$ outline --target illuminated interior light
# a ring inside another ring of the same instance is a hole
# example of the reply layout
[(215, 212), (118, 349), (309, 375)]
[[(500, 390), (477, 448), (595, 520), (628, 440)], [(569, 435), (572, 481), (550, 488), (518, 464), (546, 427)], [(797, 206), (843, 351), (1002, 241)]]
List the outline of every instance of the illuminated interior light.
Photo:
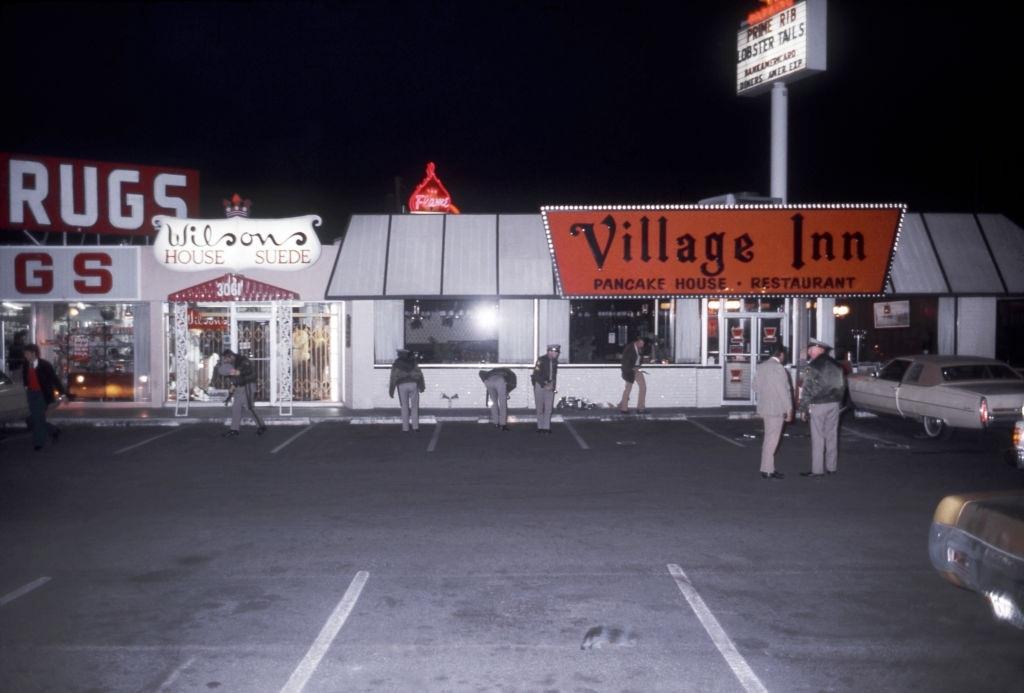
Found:
[(75, 379), (77, 383), (81, 384), (84, 383), (85, 379), (83, 375), (77, 375)]
[(142, 383), (147, 383), (149, 379), (147, 375), (141, 375), (138, 380)]

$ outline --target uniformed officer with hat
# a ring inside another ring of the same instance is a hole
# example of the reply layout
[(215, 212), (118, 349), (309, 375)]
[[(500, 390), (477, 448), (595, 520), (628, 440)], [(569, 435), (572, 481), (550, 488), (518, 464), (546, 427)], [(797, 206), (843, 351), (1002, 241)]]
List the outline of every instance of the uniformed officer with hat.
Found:
[(807, 352), (809, 361), (804, 371), (799, 403), (801, 418), (809, 419), (811, 432), (812, 466), (809, 472), (801, 472), (801, 476), (817, 478), (837, 472), (837, 448), (840, 405), (845, 396), (846, 386), (843, 368), (829, 354), (833, 346), (813, 337), (808, 343)]
[(554, 402), (554, 396), (557, 389), (557, 373), (560, 344), (548, 344), (546, 353), (538, 357), (531, 375), (531, 382), (533, 383), (537, 416), (537, 429), (539, 433), (551, 433), (550, 421)]

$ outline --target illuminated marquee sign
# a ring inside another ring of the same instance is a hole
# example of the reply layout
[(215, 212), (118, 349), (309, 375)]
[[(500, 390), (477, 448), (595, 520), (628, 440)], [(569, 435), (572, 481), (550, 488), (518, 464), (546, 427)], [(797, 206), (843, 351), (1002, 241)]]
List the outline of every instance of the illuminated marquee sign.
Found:
[(764, 92), (776, 81), (793, 81), (826, 70), (826, 0), (767, 0), (763, 8), (751, 14), (738, 32), (736, 89), (738, 95), (754, 95)]
[[(291, 301), (300, 299), (299, 295), (293, 291), (248, 278), (242, 275), (232, 273), (173, 293), (168, 296), (168, 301), (174, 303), (219, 302), (240, 302)], [(189, 322), (193, 320), (190, 315)]]
[(316, 263), (321, 253), (321, 245), (314, 229), (321, 224), (320, 216), (312, 215), (281, 219), (253, 219), (241, 217), (222, 219), (182, 219), (158, 215), (152, 220), (158, 234), (152, 249), (158, 262), (170, 269), (178, 271), (198, 271), (222, 269), (236, 270), (255, 268), (284, 271), (295, 271), (305, 269)]
[(70, 300), (137, 300), (139, 296), (139, 248), (119, 247), (3, 246), (0, 250), (0, 295), (7, 299), (28, 299), (37, 301)]
[(698, 206), (591, 207), (544, 207), (542, 213), (555, 268), (559, 294), (564, 297), (589, 297), (754, 296), (824, 296), (883, 294), (905, 209), (904, 205), (883, 205), (844, 205), (702, 207)]
[(0, 226), (13, 231), (70, 232), (127, 235), (151, 235), (151, 228), (146, 220), (159, 213), (187, 218), (190, 210), (198, 210), (199, 188), (199, 172), (191, 169), (170, 168), (4, 153), (0, 153)]
[(408, 205), (410, 213), (431, 213), (460, 214), (459, 210), (452, 201), (449, 193), (435, 173), (436, 168), (434, 162), (428, 162), (426, 169), (426, 176), (413, 191), (408, 201)]

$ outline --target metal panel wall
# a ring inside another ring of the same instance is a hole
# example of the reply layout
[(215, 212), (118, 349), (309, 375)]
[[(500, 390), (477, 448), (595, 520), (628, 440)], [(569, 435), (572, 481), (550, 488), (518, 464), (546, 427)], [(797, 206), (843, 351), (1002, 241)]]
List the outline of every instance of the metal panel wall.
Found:
[(327, 290), (326, 296), (379, 296), (383, 294), (384, 282), (385, 260), (388, 246), (388, 231), (389, 217), (385, 215), (352, 215), (345, 238), (336, 260), (332, 277)]
[(390, 245), (388, 251), (387, 280), (384, 293), (389, 296), (436, 296), (441, 293), (442, 247), (444, 215), (396, 215), (391, 217)]
[(537, 214), (525, 215), (502, 215), (498, 216), (499, 240), (499, 280), (498, 293), (503, 296), (537, 296), (554, 295), (554, 286), (551, 258), (541, 216)]
[(996, 308), (996, 299), (992, 297), (968, 297), (957, 299), (957, 354), (995, 358)]
[(443, 292), (447, 296), (472, 296), (497, 295), (497, 219), (495, 215), (452, 215), (447, 217), (445, 226)]
[(1005, 216), (998, 214), (980, 214), (978, 218), (1001, 273), (1008, 292), (1014, 294), (1024, 293), (1024, 230)]
[(943, 278), (942, 271), (919, 214), (906, 214), (893, 262), (892, 279), (894, 293), (903, 294), (923, 293), (941, 294), (950, 292)]
[[(968, 214), (924, 214), (924, 220), (930, 232), (953, 293), (960, 294), (968, 293), (1003, 294), (1004, 289), (996, 272), (994, 263), (986, 247), (979, 228), (973, 216)], [(897, 282), (897, 289), (903, 290)]]

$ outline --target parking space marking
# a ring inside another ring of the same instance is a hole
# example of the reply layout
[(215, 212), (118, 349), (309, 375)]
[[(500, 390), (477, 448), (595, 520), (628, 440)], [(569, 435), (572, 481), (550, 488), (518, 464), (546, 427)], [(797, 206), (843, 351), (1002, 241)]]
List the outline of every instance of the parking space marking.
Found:
[(565, 425), (576, 440), (580, 447), (584, 450), (588, 450), (590, 449), (587, 443), (583, 439), (573, 426), (571, 422), (567, 418), (564, 422)]
[(279, 445), (271, 450), (271, 454), (275, 454), (295, 440), (306, 433), (314, 427), (316, 423), (309, 424), (309, 426), (295, 434)]
[(285, 686), (281, 689), (281, 693), (300, 693), (316, 669), (321, 660), (347, 619), (370, 575), (367, 571), (358, 571), (342, 598), (330, 616), (306, 655), (292, 674)]
[(147, 439), (143, 441), (118, 450), (112, 453), (116, 455), (138, 448), (151, 442), (178, 432), (179, 428), (173, 430)]
[(869, 435), (858, 431), (847, 425), (842, 426), (842, 431), (862, 439), (870, 440), (870, 441), (883, 443), (887, 445), (898, 445), (893, 441), (882, 438)]
[(692, 419), (687, 419), (688, 422), (710, 434), (715, 436), (726, 442), (741, 448), (747, 447), (743, 445), (743, 444), (718, 433), (706, 426)]
[(185, 662), (177, 667), (163, 682), (155, 691), (155, 693), (159, 693), (162, 691), (167, 691), (184, 671), (195, 661), (195, 657), (191, 657)]
[(748, 693), (768, 693), (766, 688), (750, 667), (698, 593), (683, 570), (677, 564), (668, 564), (667, 567), (678, 587), (717, 648), (741, 684)]
[(436, 448), (442, 426), (442, 422), (438, 421), (436, 424), (432, 437), (427, 448), (427, 452), (434, 452)]
[(50, 581), (50, 577), (45, 576), (37, 579), (7, 594), (0, 598), (0, 606), (3, 606), (34, 590)]

